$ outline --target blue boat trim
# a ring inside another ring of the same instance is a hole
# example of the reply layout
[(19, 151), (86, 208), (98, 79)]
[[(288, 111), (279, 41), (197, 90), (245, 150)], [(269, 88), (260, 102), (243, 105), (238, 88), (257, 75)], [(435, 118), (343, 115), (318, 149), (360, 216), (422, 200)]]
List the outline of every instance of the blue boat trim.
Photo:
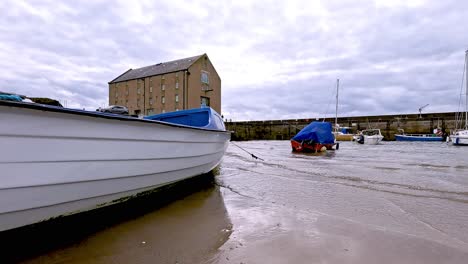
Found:
[(439, 136), (431, 135), (395, 135), (396, 142), (397, 141), (443, 141), (443, 137)]

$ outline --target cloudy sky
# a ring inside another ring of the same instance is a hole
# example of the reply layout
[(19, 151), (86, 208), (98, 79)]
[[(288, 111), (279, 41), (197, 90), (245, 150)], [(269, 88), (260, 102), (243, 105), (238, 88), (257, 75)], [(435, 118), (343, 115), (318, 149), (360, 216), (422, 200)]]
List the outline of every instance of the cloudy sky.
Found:
[(340, 79), (339, 116), (410, 113), (417, 113), (420, 106), (430, 104), (423, 112), (457, 111), (462, 81), (465, 51), (468, 47), (468, 1), (391, 0), (261, 1), (188, 1), (134, 0), (92, 1), (3, 0), (0, 19), (0, 90), (32, 96), (55, 98), (70, 107), (85, 108), (91, 110), (108, 104), (108, 82), (128, 69), (207, 53), (222, 79), (222, 112), (225, 117), (235, 120), (257, 120), (335, 116), (336, 78)]

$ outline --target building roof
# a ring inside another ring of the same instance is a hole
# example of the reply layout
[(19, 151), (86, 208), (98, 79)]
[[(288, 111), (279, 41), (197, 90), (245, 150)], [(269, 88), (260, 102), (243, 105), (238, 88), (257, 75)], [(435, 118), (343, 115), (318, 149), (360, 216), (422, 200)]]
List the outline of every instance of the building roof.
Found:
[(119, 82), (131, 80), (148, 77), (150, 76), (159, 75), (167, 73), (180, 71), (188, 69), (193, 63), (206, 54), (200, 55), (182, 59), (166, 62), (156, 64), (136, 69), (130, 69), (125, 72), (113, 80), (109, 82), (109, 84)]

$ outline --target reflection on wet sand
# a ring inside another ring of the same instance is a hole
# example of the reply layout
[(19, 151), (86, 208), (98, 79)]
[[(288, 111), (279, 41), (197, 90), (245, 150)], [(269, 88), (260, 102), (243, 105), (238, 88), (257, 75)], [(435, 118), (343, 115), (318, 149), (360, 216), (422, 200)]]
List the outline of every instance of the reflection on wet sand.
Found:
[(261, 162), (248, 158), (235, 148), (229, 148), (223, 162), (220, 175), (217, 179), (222, 189), (223, 196), (233, 224), (233, 232), (231, 236), (209, 263), (397, 263), (466, 263), (468, 252), (468, 176), (466, 156), (468, 149), (451, 148), (443, 144), (410, 144), (386, 143), (379, 146), (360, 146), (343, 143), (339, 150), (329, 154), (315, 155), (298, 155), (290, 152), (288, 142), (279, 141), (238, 142), (244, 148), (248, 149), (265, 160)]
[[(135, 202), (122, 208), (115, 208), (110, 211), (95, 213), (91, 216), (77, 220), (72, 220), (62, 225), (61, 230), (56, 230), (57, 225), (40, 231), (35, 230), (36, 234), (24, 233), (22, 242), (17, 238), (9, 237), (9, 243), (2, 242), (2, 249), (10, 248), (10, 262), (18, 257), (41, 253), (32, 252), (36, 246), (45, 243), (57, 249), (44, 248), (49, 251), (45, 254), (25, 259), (23, 263), (193, 263), (199, 262), (213, 254), (230, 236), (232, 227), (218, 186), (213, 184), (213, 175), (207, 179), (190, 181), (170, 189), (172, 197), (168, 197), (166, 192), (164, 197), (160, 196)], [(38, 236), (43, 236), (32, 243), (21, 243)], [(166, 201), (155, 203), (159, 198)], [(186, 196), (195, 190), (198, 192)], [(178, 198), (176, 202), (167, 203)]]
[(225, 264), (234, 263), (267, 263), (272, 264), (295, 263), (428, 263), (465, 263), (468, 253), (468, 248), (463, 249), (466, 244), (462, 242), (456, 244), (448, 238), (440, 241), (434, 241), (418, 235), (400, 232), (389, 226), (372, 225), (351, 219), (333, 216), (310, 209), (305, 209), (280, 203), (258, 199), (247, 202), (244, 198), (223, 190), (228, 210), (236, 213), (232, 214), (232, 219), (234, 230), (229, 240), (221, 247), (216, 256), (209, 263)]

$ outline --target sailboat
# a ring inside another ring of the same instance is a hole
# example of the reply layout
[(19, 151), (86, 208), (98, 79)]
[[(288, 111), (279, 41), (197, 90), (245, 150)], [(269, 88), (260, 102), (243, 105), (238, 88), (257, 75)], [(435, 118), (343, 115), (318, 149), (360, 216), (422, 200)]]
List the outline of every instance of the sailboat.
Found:
[(333, 134), (335, 138), (336, 141), (352, 141), (353, 139), (353, 134), (349, 134), (348, 131), (349, 133), (350, 128), (346, 127), (342, 127), (341, 129), (337, 121), (338, 112), (339, 84), (339, 79), (337, 79), (337, 85), (336, 102), (335, 121), (334, 130)]
[[(450, 136), (450, 139), (453, 145), (463, 145), (468, 146), (468, 72), (467, 68), (468, 64), (468, 50), (466, 50), (465, 55), (465, 65), (464, 69), (465, 79), (465, 111), (463, 114), (463, 112), (457, 113), (456, 118), (457, 129), (456, 129), (454, 134)], [(465, 124), (463, 128), (463, 124), (463, 115), (464, 113), (464, 122)]]

